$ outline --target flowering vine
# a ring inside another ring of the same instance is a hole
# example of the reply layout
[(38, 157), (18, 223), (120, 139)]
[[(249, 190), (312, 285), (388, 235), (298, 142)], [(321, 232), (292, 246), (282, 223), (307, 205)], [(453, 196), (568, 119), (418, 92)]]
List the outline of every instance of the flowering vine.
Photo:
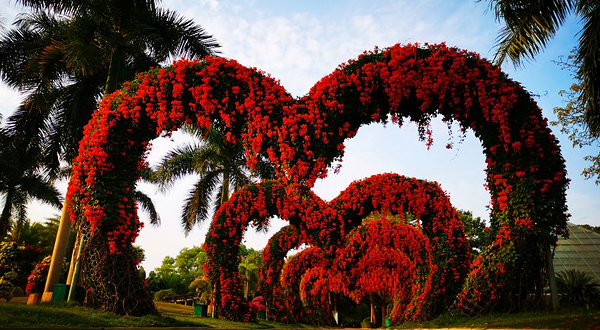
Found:
[[(161, 134), (168, 134), (187, 122), (206, 132), (213, 124), (224, 130), (228, 141), (244, 144), (249, 167), (254, 167), (259, 157), (267, 158), (274, 164), (283, 193), (301, 200), (290, 204), (297, 207), (317, 179), (326, 176), (328, 167), (343, 156), (345, 140), (354, 136), (362, 124), (391, 121), (400, 125), (407, 119), (416, 122), (420, 128), (420, 138), (431, 144), (430, 119), (440, 115), (445, 122), (457, 122), (464, 130), (471, 129), (481, 141), (486, 160), (486, 185), (492, 198), (490, 219), (497, 238), (478, 258), (455, 306), (466, 312), (477, 312), (496, 306), (508, 308), (520, 307), (532, 292), (540, 299), (542, 285), (545, 279), (544, 247), (554, 243), (557, 236), (566, 234), (565, 190), (568, 182), (558, 144), (536, 104), (524, 89), (479, 55), (443, 45), (422, 45), (410, 44), (367, 52), (343, 65), (321, 80), (301, 99), (293, 99), (275, 80), (256, 70), (244, 67), (232, 60), (212, 57), (202, 61), (179, 60), (171, 66), (139, 74), (136, 79), (118, 91), (104, 98), (85, 129), (73, 170), (67, 196), (73, 221), (85, 221), (92, 235), (102, 238), (111, 257), (126, 252), (141, 228), (133, 195), (133, 189), (140, 170), (146, 165), (145, 157), (150, 141)], [(321, 243), (324, 253), (329, 254), (358, 220), (342, 214), (326, 228), (321, 221), (321, 202), (315, 204), (315, 213), (303, 213), (301, 209), (278, 210), (292, 217), (301, 214), (308, 216), (302, 222), (308, 237)], [(108, 293), (106, 298), (127, 296), (130, 285), (124, 283), (112, 294)], [(220, 280), (220, 291), (237, 286), (236, 278)], [(451, 288), (459, 283), (452, 274), (444, 277)], [(231, 233), (219, 239), (232, 242), (241, 235)], [(231, 312), (245, 303), (232, 300)], [(132, 258), (115, 258), (115, 266)], [(220, 212), (216, 215), (214, 225), (222, 222)], [(215, 225), (212, 235), (222, 229)], [(255, 213), (262, 215), (266, 211), (257, 209)], [(224, 267), (217, 262), (212, 267)]]

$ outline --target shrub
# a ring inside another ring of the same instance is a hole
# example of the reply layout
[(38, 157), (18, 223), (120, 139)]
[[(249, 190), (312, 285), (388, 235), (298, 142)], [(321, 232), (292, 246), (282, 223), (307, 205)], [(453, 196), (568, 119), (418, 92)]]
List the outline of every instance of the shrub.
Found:
[(11, 300), (13, 296), (14, 282), (18, 276), (16, 272), (12, 271), (10, 271), (3, 273), (0, 277), (0, 299), (4, 298), (7, 302)]
[(47, 256), (39, 263), (35, 267), (27, 279), (26, 294), (30, 294), (41, 293), (43, 292), (51, 262), (51, 256)]
[(16, 286), (13, 288), (12, 295), (14, 297), (21, 297), (25, 296), (25, 292), (24, 291), (21, 287)]
[(167, 301), (171, 298), (176, 295), (175, 291), (172, 289), (162, 289), (164, 290), (157, 291), (154, 295), (154, 300), (157, 301)]
[(572, 306), (593, 307), (600, 307), (600, 285), (589, 275), (581, 271), (574, 269), (567, 269), (569, 270), (559, 272), (557, 275), (557, 284), (559, 296), (561, 304)]

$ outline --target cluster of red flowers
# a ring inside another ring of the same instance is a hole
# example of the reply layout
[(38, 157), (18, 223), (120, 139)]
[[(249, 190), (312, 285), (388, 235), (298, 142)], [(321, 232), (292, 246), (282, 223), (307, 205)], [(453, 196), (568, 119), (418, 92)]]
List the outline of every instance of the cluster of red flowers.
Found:
[[(448, 307), (460, 289), (469, 267), (469, 248), (458, 215), (437, 183), (408, 178), (394, 174), (380, 174), (353, 183), (335, 199), (327, 204), (309, 190), (298, 190), (290, 195), (287, 185), (271, 181), (248, 186), (232, 195), (231, 199), (219, 209), (212, 224), (204, 246), (209, 257), (206, 270), (213, 280), (218, 282), (220, 297), (216, 300), (226, 314), (241, 320), (248, 310), (235, 310), (232, 306), (240, 307), (241, 288), (224, 283), (222, 279), (237, 278), (239, 244), (248, 225), (263, 226), (273, 216), (279, 216), (293, 224), (284, 228), (271, 239), (264, 253), (266, 265), (261, 272), (264, 290), (274, 292), (266, 298), (279, 312), (283, 309), (287, 312), (274, 315), (282, 320), (317, 321), (322, 315), (330, 315), (324, 308), (329, 305), (327, 300), (315, 300), (318, 292), (326, 290), (336, 294), (344, 294), (358, 302), (364, 298), (363, 290), (346, 288), (355, 287), (369, 290), (349, 266), (363, 263), (362, 271), (366, 271), (369, 263), (375, 267), (377, 256), (385, 257), (374, 242), (395, 253), (386, 255), (398, 257), (392, 261), (397, 269), (404, 269), (415, 284), (408, 285), (407, 301), (399, 301), (394, 309), (397, 318), (415, 319), (427, 317)], [(368, 215), (383, 212), (404, 216), (407, 212), (416, 217), (415, 228), (420, 228), (417, 233), (407, 226), (369, 226), (364, 244), (358, 252), (341, 253), (345, 247), (358, 248), (361, 231), (355, 231)], [(302, 302), (299, 288), (305, 271), (312, 268), (321, 269), (312, 271), (310, 291), (305, 292), (306, 301)], [(303, 243), (313, 245), (284, 266), (284, 258), (289, 251)], [(303, 306), (310, 301), (315, 315), (308, 315)], [(397, 299), (397, 292), (390, 286), (390, 295)], [(386, 286), (391, 284), (385, 281), (380, 284)], [(344, 281), (351, 281), (351, 287)]]
[(39, 293), (43, 292), (51, 261), (51, 256), (46, 256), (41, 262), (36, 265), (30, 275), (28, 276), (25, 291), (27, 295), (32, 294)]
[[(530, 253), (530, 249), (566, 233), (565, 191), (568, 181), (558, 145), (539, 109), (526, 91), (491, 64), (475, 54), (441, 45), (416, 45), (412, 44), (366, 53), (343, 65), (317, 83), (304, 98), (295, 100), (273, 79), (256, 70), (244, 67), (232, 60), (211, 57), (203, 61), (179, 61), (167, 68), (142, 73), (131, 84), (103, 99), (86, 129), (73, 170), (68, 192), (73, 222), (82, 219), (89, 222), (93, 233), (100, 231), (108, 236), (112, 253), (119, 253), (134, 241), (140, 228), (132, 189), (145, 162), (148, 141), (163, 133), (168, 134), (185, 123), (194, 124), (205, 132), (213, 124), (225, 130), (228, 141), (244, 143), (249, 166), (254, 166), (259, 156), (267, 158), (274, 164), (284, 193), (300, 200), (277, 213), (289, 219), (301, 216), (311, 239), (322, 242), (326, 253), (353, 227), (344, 221), (334, 221), (335, 227), (323, 226), (324, 203), (301, 199), (318, 178), (326, 176), (328, 166), (343, 156), (345, 140), (354, 136), (361, 125), (391, 120), (399, 124), (406, 118), (419, 124), (422, 139), (432, 144), (429, 119), (439, 114), (447, 122), (457, 121), (464, 130), (471, 128), (482, 143), (487, 165), (487, 185), (492, 199), (491, 220), (493, 229), (508, 228), (480, 257), (480, 270), (471, 274), (461, 299), (488, 305), (503, 299), (507, 301), (525, 300), (530, 288), (540, 287), (544, 279), (542, 253)], [(231, 242), (239, 238), (244, 228), (226, 227), (231, 235), (220, 239)], [(492, 296), (488, 285), (491, 277), (506, 289)], [(510, 288), (508, 281), (516, 275), (526, 274), (527, 281)], [(502, 259), (504, 274), (496, 270), (497, 258)], [(457, 270), (450, 267), (446, 279), (453, 279)], [(215, 219), (215, 233), (223, 229), (217, 226), (221, 220)], [(265, 209), (255, 209), (257, 215), (265, 214)], [(311, 212), (303, 211), (305, 206), (312, 207)], [(485, 292), (475, 296), (470, 292)]]

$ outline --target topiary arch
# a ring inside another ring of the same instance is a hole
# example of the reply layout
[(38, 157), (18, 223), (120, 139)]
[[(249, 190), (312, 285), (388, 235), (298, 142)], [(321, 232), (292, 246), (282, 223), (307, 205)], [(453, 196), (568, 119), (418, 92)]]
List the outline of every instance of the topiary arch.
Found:
[[(289, 249), (305, 242), (319, 249), (318, 254), (332, 260), (343, 245), (346, 234), (362, 223), (363, 219), (374, 212), (380, 211), (402, 216), (408, 211), (421, 221), (418, 225), (429, 240), (434, 254), (433, 261), (438, 270), (430, 270), (426, 272), (430, 278), (427, 308), (416, 308), (410, 313), (404, 312), (406, 319), (437, 313), (452, 302), (459, 291), (468, 269), (470, 259), (467, 244), (462, 225), (448, 198), (436, 183), (408, 178), (394, 174), (382, 174), (354, 182), (337, 197), (327, 204), (305, 187), (290, 192), (287, 185), (271, 181), (248, 185), (232, 195), (231, 199), (217, 211), (204, 245), (208, 257), (206, 270), (217, 289), (216, 303), (221, 314), (231, 319), (244, 319), (249, 318), (247, 304), (243, 300), (242, 290), (238, 275), (239, 245), (248, 226), (265, 227), (273, 216), (279, 216), (294, 225), (296, 230), (285, 229), (274, 237), (280, 245), (269, 244), (269, 252), (265, 261), (267, 268), (264, 273), (266, 285), (263, 289), (281, 291), (277, 284), (283, 266), (281, 261)], [(285, 295), (285, 306), (291, 318), (298, 322), (305, 321), (297, 291), (299, 285), (292, 285), (293, 295)], [(281, 309), (274, 298), (269, 304), (276, 304), (276, 310)]]
[(148, 142), (161, 134), (167, 134), (187, 123), (206, 131), (213, 125), (225, 130), (229, 141), (245, 144), (249, 166), (253, 166), (259, 157), (268, 158), (275, 166), (279, 180), (288, 193), (311, 188), (317, 178), (326, 176), (328, 166), (343, 155), (345, 140), (354, 136), (361, 125), (390, 120), (400, 125), (406, 118), (419, 124), (422, 130), (421, 138), (427, 138), (429, 118), (440, 115), (447, 122), (457, 121), (463, 129), (472, 129), (481, 142), (486, 158), (487, 185), (492, 199), (490, 219), (498, 238), (486, 248), (474, 264), (455, 306), (465, 311), (476, 312), (493, 307), (518, 308), (533, 294), (539, 301), (546, 276), (545, 251), (559, 235), (565, 235), (566, 218), (565, 191), (568, 181), (558, 145), (539, 109), (525, 90), (476, 54), (441, 45), (396, 45), (385, 50), (366, 53), (340, 67), (320, 81), (302, 99), (293, 99), (275, 80), (256, 70), (244, 67), (234, 61), (221, 58), (208, 58), (203, 61), (179, 61), (167, 68), (155, 69), (137, 76), (136, 80), (104, 99), (85, 130), (68, 189), (71, 218), (79, 222), (79, 229), (92, 233), (84, 255), (85, 285), (94, 290), (94, 303), (107, 310), (130, 314), (142, 314), (152, 311), (151, 302), (137, 276), (129, 252), (140, 227), (133, 195), (135, 183), (145, 163), (144, 156), (149, 148)]

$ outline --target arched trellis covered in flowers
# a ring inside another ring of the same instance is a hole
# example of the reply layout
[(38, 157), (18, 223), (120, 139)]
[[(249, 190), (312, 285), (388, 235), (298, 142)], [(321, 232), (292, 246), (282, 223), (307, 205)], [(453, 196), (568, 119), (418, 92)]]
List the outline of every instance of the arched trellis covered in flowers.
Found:
[[(462, 225), (448, 198), (437, 183), (414, 179), (394, 174), (382, 174), (354, 182), (328, 204), (321, 203), (317, 206), (325, 216), (317, 221), (299, 222), (295, 221), (297, 228), (287, 226), (273, 236), (264, 252), (265, 264), (262, 274), (266, 289), (281, 292), (278, 281), (283, 267), (283, 259), (288, 251), (301, 243), (310, 242), (327, 258), (331, 259), (325, 269), (344, 262), (332, 262), (344, 247), (344, 242), (349, 232), (361, 224), (366, 217), (375, 212), (391, 213), (402, 217), (408, 212), (417, 218), (417, 225), (431, 242), (435, 270), (430, 271), (433, 285), (428, 289), (426, 306), (425, 310), (417, 309), (409, 313), (403, 311), (405, 319), (419, 319), (426, 315), (435, 315), (451, 304), (461, 287), (469, 266), (470, 256)], [(236, 224), (236, 218), (244, 222), (253, 217), (246, 215), (240, 215), (230, 212), (228, 216), (219, 216), (226, 222), (218, 221), (219, 228), (212, 227), (210, 232), (230, 232), (237, 231), (230, 226), (245, 226), (245, 224)], [(301, 318), (305, 315), (298, 312), (302, 306), (297, 306), (300, 297), (288, 297), (283, 298), (287, 302), (283, 304), (274, 298), (271, 302), (278, 312), (284, 305), (295, 321), (308, 321)], [(234, 253), (223, 246), (213, 251), (216, 256)], [(311, 215), (317, 207), (309, 207), (305, 201), (303, 205), (293, 209), (307, 210)], [(307, 200), (294, 198), (279, 204), (292, 205), (298, 200)], [(299, 279), (287, 291), (298, 290)], [(235, 202), (224, 210), (242, 204), (253, 204), (247, 202), (241, 203)], [(210, 235), (207, 239), (207, 247), (214, 243)], [(231, 305), (226, 301), (221, 301), (224, 306)], [(228, 228), (223, 228), (221, 224), (229, 224)], [(345, 284), (333, 284), (339, 287)]]
[(286, 322), (290, 320), (290, 316), (286, 308), (280, 281), (280, 275), (284, 265), (284, 260), (288, 253), (294, 249), (299, 248), (303, 243), (301, 232), (295, 225), (288, 225), (283, 227), (271, 237), (263, 250), (262, 255), (264, 265), (259, 270), (260, 286), (259, 290), (263, 295), (269, 307), (269, 318), (272, 319)]
[[(482, 143), (487, 165), (487, 184), (492, 200), (491, 213), (492, 229), (498, 233), (497, 240), (485, 249), (471, 271), (456, 306), (464, 311), (475, 312), (495, 306), (518, 309), (533, 292), (540, 296), (546, 274), (545, 249), (560, 235), (565, 233), (566, 220), (565, 189), (568, 181), (558, 146), (538, 108), (526, 91), (476, 54), (447, 47), (443, 45), (397, 45), (384, 50), (367, 53), (343, 65), (317, 83), (305, 97), (295, 101), (275, 80), (257, 71), (222, 58), (208, 58), (202, 62), (180, 61), (167, 68), (154, 70), (138, 75), (136, 80), (101, 101), (99, 109), (85, 129), (78, 156), (75, 160), (67, 197), (71, 206), (71, 218), (79, 223), (79, 228), (92, 234), (84, 256), (88, 277), (95, 279), (85, 284), (95, 290), (96, 303), (103, 308), (120, 313), (141, 314), (151, 311), (150, 302), (134, 272), (129, 250), (140, 228), (133, 196), (133, 189), (150, 140), (165, 132), (171, 132), (185, 123), (193, 124), (205, 131), (212, 125), (224, 128), (229, 141), (244, 143), (250, 167), (261, 157), (267, 158), (275, 165), (280, 181), (291, 191), (312, 186), (317, 178), (326, 176), (328, 166), (343, 155), (345, 139), (353, 137), (361, 125), (391, 120), (400, 124), (406, 118), (419, 124), (425, 139), (430, 118), (437, 115), (448, 121), (457, 121), (463, 129), (472, 129)], [(102, 261), (94, 261), (93, 256), (103, 256)], [(497, 284), (490, 289), (490, 280)]]

